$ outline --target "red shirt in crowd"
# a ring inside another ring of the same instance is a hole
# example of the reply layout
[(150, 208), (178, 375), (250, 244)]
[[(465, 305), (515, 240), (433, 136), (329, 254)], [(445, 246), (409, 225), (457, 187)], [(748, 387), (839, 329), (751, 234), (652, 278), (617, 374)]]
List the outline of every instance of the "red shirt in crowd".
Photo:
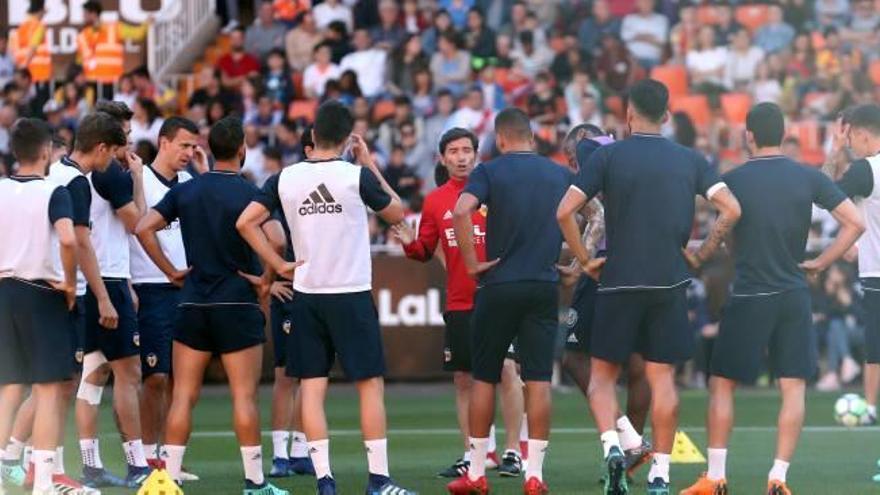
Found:
[[(438, 242), (442, 240), (442, 249), (446, 261), (447, 279), (447, 290), (446, 311), (467, 311), (472, 309), (477, 282), (467, 274), (466, 268), (455, 238), (452, 212), (460, 194), (466, 185), (466, 181), (450, 178), (444, 185), (429, 193), (425, 199), (417, 239), (403, 248), (408, 258), (423, 261), (430, 260), (436, 250)], [(474, 242), (479, 262), (485, 260), (485, 242), (486, 220), (485, 208), (481, 208), (471, 216), (474, 227)]]
[(232, 78), (259, 73), (261, 66), (259, 60), (252, 55), (244, 52), (237, 60), (233, 53), (227, 53), (219, 59), (217, 65), (221, 72), (227, 76)]

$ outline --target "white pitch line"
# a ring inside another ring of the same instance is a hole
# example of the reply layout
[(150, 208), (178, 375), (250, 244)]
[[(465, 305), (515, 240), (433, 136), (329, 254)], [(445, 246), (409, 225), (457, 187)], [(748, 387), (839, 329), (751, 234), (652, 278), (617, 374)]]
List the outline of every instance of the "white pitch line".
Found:
[[(458, 435), (461, 433), (457, 429), (449, 428), (438, 428), (436, 429), (393, 429), (388, 432), (389, 436), (435, 436)], [(855, 433), (874, 432), (880, 432), (880, 426), (869, 426), (854, 428), (848, 428), (840, 426), (808, 426), (803, 428), (804, 433), (842, 433), (851, 432)], [(236, 436), (233, 431), (194, 431), (191, 436), (195, 438), (227, 438)], [(550, 434), (596, 434), (597, 430), (593, 428), (553, 428)], [(768, 433), (777, 431), (775, 426), (742, 426), (734, 428), (734, 432), (759, 433)], [(330, 430), (330, 436), (361, 436), (360, 430), (352, 429)], [(690, 433), (705, 433), (705, 427), (685, 427), (680, 430)], [(263, 436), (271, 436), (271, 432), (263, 431)]]

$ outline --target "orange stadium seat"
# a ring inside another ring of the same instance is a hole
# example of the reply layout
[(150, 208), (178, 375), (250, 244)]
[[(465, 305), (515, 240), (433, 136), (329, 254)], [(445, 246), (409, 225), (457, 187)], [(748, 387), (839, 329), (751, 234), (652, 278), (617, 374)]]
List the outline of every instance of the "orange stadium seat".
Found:
[(718, 18), (715, 6), (711, 5), (704, 5), (697, 8), (696, 15), (696, 19), (699, 24), (704, 25), (713, 25), (718, 23)]
[(682, 96), (688, 94), (688, 75), (684, 66), (680, 65), (668, 64), (654, 67), (651, 72), (650, 77), (666, 85), (669, 91), (670, 97)]
[(607, 97), (604, 101), (605, 106), (606, 110), (619, 118), (623, 118), (625, 114), (625, 104), (623, 98), (619, 96), (613, 95)]
[(317, 100), (301, 100), (291, 102), (288, 111), (288, 119), (293, 120), (302, 119), (309, 123), (314, 121), (318, 106)]
[(874, 60), (869, 67), (869, 74), (872, 81), (875, 85), (880, 85), (880, 60)]
[(769, 5), (743, 5), (738, 7), (735, 12), (735, 20), (750, 31), (754, 32), (768, 22), (769, 14)]
[(721, 95), (721, 107), (727, 120), (735, 124), (740, 125), (745, 124), (746, 118), (752, 103), (752, 99), (750, 95), (745, 93), (728, 93)]
[(375, 103), (372, 112), (372, 122), (379, 123), (395, 114), (395, 105), (393, 101), (389, 100), (380, 100)]
[(672, 112), (684, 112), (689, 116), (695, 125), (699, 127), (709, 124), (711, 117), (711, 110), (709, 105), (708, 98), (704, 95), (687, 95), (672, 98), (670, 108)]
[(788, 126), (788, 135), (795, 137), (799, 140), (801, 147), (801, 157), (803, 162), (812, 165), (820, 165), (824, 162), (825, 156), (822, 139), (822, 125), (816, 120), (811, 119), (798, 122), (791, 122)]

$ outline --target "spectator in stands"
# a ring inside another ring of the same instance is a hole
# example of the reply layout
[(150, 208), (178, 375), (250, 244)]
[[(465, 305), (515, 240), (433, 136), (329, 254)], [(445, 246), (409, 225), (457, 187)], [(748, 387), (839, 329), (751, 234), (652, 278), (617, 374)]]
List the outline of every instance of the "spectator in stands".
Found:
[(490, 58), (495, 57), (495, 39), (496, 33), (485, 24), (485, 18), (483, 12), (477, 7), (471, 7), (467, 15), (467, 28), (465, 34), (465, 46), (471, 54), (473, 64), (480, 64), (479, 66), (486, 64)]
[(333, 21), (324, 33), (324, 42), (328, 44), (331, 48), (333, 64), (339, 64), (344, 56), (348, 54), (352, 51), (348, 31), (345, 24), (341, 21)]
[(778, 52), (784, 49), (790, 45), (794, 39), (796, 33), (793, 27), (785, 22), (783, 16), (783, 10), (778, 6), (772, 4), (769, 8), (768, 23), (757, 30), (755, 37), (755, 44), (764, 50), (765, 53), (770, 54)]
[(805, 81), (815, 73), (815, 68), (816, 56), (808, 33), (798, 33), (795, 38), (792, 45), (787, 68), (786, 73), (791, 76), (797, 81)]
[(853, 289), (846, 273), (842, 270), (840, 265), (834, 264), (825, 275), (824, 292), (820, 300), (820, 307), (824, 306), (825, 326), (825, 340), (827, 355), (826, 372), (816, 384), (816, 388), (821, 391), (829, 391), (838, 390), (844, 385), (855, 379), (860, 371), (860, 367), (852, 357), (851, 341), (860, 340), (864, 330), (858, 326), (854, 307), (855, 297)]
[(764, 59), (764, 51), (751, 44), (751, 38), (748, 30), (741, 28), (733, 37), (727, 60), (724, 77), (726, 87), (735, 91), (744, 91), (751, 87), (755, 77), (757, 65)]
[(416, 117), (413, 112), (412, 105), (409, 97), (403, 95), (394, 98), (394, 113), (378, 126), (377, 143), (385, 152), (389, 152), (393, 147), (401, 142), (401, 136), (400, 132), (404, 124), (412, 124), (419, 136), (423, 130), (424, 122)]
[(460, 108), (453, 113), (447, 122), (445, 131), (452, 128), (459, 127), (470, 130), (475, 133), (480, 141), (479, 149), (488, 149), (486, 145), (490, 136), (494, 129), (494, 118), (495, 114), (491, 109), (486, 109), (483, 100), (483, 92), (477, 87), (471, 87), (467, 92), (462, 101)]
[(262, 187), (263, 183), (267, 180), (269, 176), (265, 169), (263, 150), (264, 146), (260, 138), (259, 132), (256, 126), (252, 125), (247, 125), (244, 127), (246, 152), (245, 160), (241, 170), (242, 174), (257, 185), (258, 187)]
[(89, 103), (84, 97), (85, 93), (84, 88), (80, 87), (71, 80), (65, 83), (60, 91), (61, 95), (61, 105), (60, 105), (63, 121), (66, 124), (75, 126), (84, 115), (89, 111), (90, 107)]
[(505, 34), (498, 34), (496, 37), (496, 45), (495, 66), (503, 68), (511, 68), (514, 62), (512, 58), (513, 48), (513, 44), (511, 38)]
[(283, 158), (281, 152), (277, 147), (271, 146), (267, 146), (262, 150), (264, 170), (266, 174), (270, 177), (280, 172), (284, 167)]
[(670, 63), (684, 64), (688, 53), (697, 47), (697, 42), (699, 35), (700, 25), (697, 20), (696, 11), (695, 7), (689, 6), (683, 6), (680, 12), (680, 21), (670, 30), (671, 58)]
[[(510, 12), (510, 22), (501, 29), (501, 32), (506, 35), (518, 45), (513, 48), (519, 48), (518, 44), (519, 42), (521, 33), (528, 31), (533, 31), (533, 44), (540, 46), (546, 46), (546, 33), (541, 29), (534, 30), (535, 26), (530, 23), (530, 13), (525, 2), (518, 0), (513, 3)], [(535, 21), (533, 15), (531, 20)]]
[(8, 51), (8, 33), (5, 28), (0, 29), (0, 88), (1, 88), (12, 79), (15, 69), (15, 65), (11, 55)]
[(688, 53), (686, 59), (686, 65), (694, 91), (708, 95), (714, 109), (719, 107), (718, 95), (724, 92), (724, 79), (728, 58), (728, 52), (726, 47), (716, 46), (715, 30), (710, 24), (701, 28), (699, 34), (697, 48)]
[(412, 100), (415, 113), (421, 117), (427, 117), (433, 114), (435, 110), (435, 104), (433, 82), (432, 76), (429, 69), (426, 67), (416, 71), (414, 75), (414, 88), (412, 92)]
[(791, 25), (797, 30), (806, 30), (815, 28), (814, 17), (814, 6), (812, 1), (804, 0), (779, 0), (779, 4), (783, 7), (785, 21)]
[(503, 27), (510, 22), (511, 13), (515, 0), (476, 0), (475, 5), (479, 7), (484, 13), (486, 17), (486, 24), (492, 29), (497, 32), (501, 31)]
[(476, 84), (483, 93), (483, 99), (485, 107), (494, 112), (498, 112), (505, 108), (507, 105), (503, 88), (496, 82), (495, 68), (491, 65), (486, 65), (480, 72)]
[(131, 74), (125, 74), (120, 79), (115, 94), (114, 92), (113, 100), (125, 103), (128, 108), (133, 108), (137, 95)]
[(279, 48), (275, 48), (269, 52), (266, 62), (266, 67), (263, 76), (263, 81), (267, 95), (275, 106), (279, 108), (284, 108), (294, 96), (294, 89), (290, 73), (285, 60), (285, 54), (283, 50)]
[(400, 24), (399, 19), (400, 14), (397, 0), (380, 0), (378, 10), (380, 23), (370, 30), (371, 37), (376, 47), (388, 51), (394, 50), (400, 45), (404, 38), (406, 32)]
[(245, 29), (242, 27), (238, 27), (229, 34), (230, 39), (231, 51), (223, 56), (218, 60), (217, 65), (221, 72), (221, 80), (223, 86), (232, 90), (237, 90), (246, 78), (258, 75), (261, 67), (259, 60), (251, 54), (247, 53), (244, 46), (245, 34)]
[(339, 81), (338, 79), (339, 100), (348, 105), (352, 104), (356, 99), (363, 96), (357, 74), (351, 70), (345, 70), (340, 76)]
[(537, 43), (535, 39), (534, 32), (529, 30), (519, 33), (519, 47), (514, 49), (511, 54), (513, 60), (528, 77), (533, 78), (539, 73), (547, 70), (553, 59), (553, 53), (546, 45)]
[(593, 97), (597, 101), (601, 101), (601, 93), (592, 82), (592, 77), (588, 66), (584, 65), (576, 67), (571, 81), (565, 87), (563, 93), (567, 108), (570, 125), (574, 126), (576, 121), (580, 120), (580, 113), (579, 108), (584, 97), (588, 95)]
[(415, 90), (415, 72), (428, 67), (430, 62), (428, 57), (422, 49), (422, 41), (418, 35), (407, 34), (403, 41), (391, 55), (388, 60), (387, 67), (387, 88), (390, 93), (396, 95), (409, 94)]
[(455, 94), (459, 94), (463, 92), (465, 85), (469, 82), (471, 73), (469, 53), (459, 48), (457, 35), (453, 32), (446, 32), (441, 35), (438, 46), (438, 50), (431, 59), (430, 66), (435, 87), (448, 89)]
[(594, 56), (601, 47), (600, 42), (602, 35), (609, 34), (616, 36), (620, 36), (621, 23), (620, 19), (612, 16), (609, 6), (609, 0), (594, 0), (592, 7), (592, 15), (584, 19), (580, 24), (578, 28), (578, 38), (580, 46), (591, 51)]
[(551, 83), (551, 77), (547, 72), (537, 74), (535, 78), (534, 85), (534, 90), (528, 101), (528, 114), (534, 123), (541, 125), (553, 124), (557, 120), (556, 109), (556, 100), (558, 96), (554, 86)]
[(626, 16), (623, 21), (621, 28), (621, 36), (629, 50), (640, 64), (647, 69), (651, 68), (661, 63), (663, 51), (669, 32), (669, 22), (666, 17), (655, 12), (655, 0), (636, 0), (637, 12)]
[[(289, 120), (283, 120), (276, 128), (276, 139), (275, 146), (281, 154), (283, 164), (290, 164), (298, 162), (304, 158), (304, 154), (300, 142), (300, 136), (296, 123)], [(302, 132), (310, 132), (310, 127), (306, 127)]]
[(815, 0), (815, 16), (818, 27), (821, 28), (835, 27), (839, 28), (844, 26), (850, 14), (850, 5), (848, 0)]
[(575, 108), (577, 113), (570, 121), (570, 125), (574, 126), (585, 123), (593, 125), (601, 128), (603, 127), (604, 117), (601, 110), (598, 98), (594, 94), (587, 93), (582, 96), (580, 101)]
[(878, 35), (877, 30), (880, 25), (880, 13), (877, 12), (874, 2), (871, 0), (854, 0), (853, 5), (852, 15), (841, 34), (844, 41), (848, 43), (854, 48), (858, 49), (866, 58), (873, 59), (878, 55)]
[(756, 75), (752, 90), (753, 99), (755, 104), (765, 102), (778, 102), (782, 92), (782, 87), (778, 79), (771, 76), (769, 63), (765, 61), (760, 63), (756, 68)]
[(300, 72), (304, 71), (311, 61), (313, 52), (315, 46), (322, 41), (322, 35), (318, 30), (314, 15), (310, 10), (306, 10), (301, 16), (299, 24), (293, 29), (288, 32), (285, 37), (285, 48), (288, 65), (292, 70)]
[(133, 115), (130, 126), (131, 130), (129, 136), (130, 142), (137, 142), (141, 140), (145, 140), (157, 146), (159, 132), (164, 120), (155, 101), (151, 99), (142, 97), (137, 99), (133, 109), (132, 107)]
[(432, 27), (422, 33), (422, 43), (424, 51), (431, 57), (437, 52), (440, 38), (446, 33), (454, 33), (455, 31), (452, 25), (452, 21), (448, 12), (444, 10), (440, 10), (434, 16)]
[(258, 96), (256, 112), (247, 119), (245, 123), (255, 127), (259, 135), (261, 141), (265, 144), (269, 144), (274, 136), (274, 128), (281, 122), (282, 116), (282, 112), (274, 108), (272, 97), (265, 93)]
[(410, 164), (419, 178), (423, 188), (431, 183), (430, 178), (433, 173), (433, 150), (427, 148), (423, 139), (422, 133), (419, 133), (414, 122), (408, 122), (401, 125), (399, 130), (400, 138), (399, 146), (404, 150), (405, 156), (405, 163)]
[(357, 75), (361, 90), (366, 98), (375, 98), (383, 92), (385, 87), (385, 70), (387, 54), (383, 49), (374, 47), (369, 32), (365, 29), (358, 29), (353, 35), (353, 44), (355, 51), (345, 56), (340, 63), (340, 70), (353, 70)]
[(340, 21), (344, 23), (348, 32), (352, 31), (354, 27), (354, 21), (351, 8), (347, 5), (343, 4), (340, 0), (327, 0), (317, 5), (312, 9), (317, 26), (321, 30), (328, 28), (333, 21)]
[(420, 12), (420, 8), (417, 0), (404, 0), (402, 6), (403, 4), (401, 19), (401, 23), (406, 33), (417, 35), (427, 29), (430, 25), (425, 15)]
[(426, 120), (423, 137), (428, 149), (435, 150), (444, 131), (452, 126), (448, 125), (455, 110), (456, 100), (453, 94), (447, 89), (440, 89), (437, 94), (436, 101), (436, 111)]
[(291, 29), (295, 27), (303, 14), (310, 11), (311, 7), (311, 0), (274, 0), (272, 3), (275, 19), (284, 24), (287, 29)]
[(187, 104), (190, 109), (198, 107), (199, 112), (206, 112), (209, 104), (212, 100), (219, 100), (228, 108), (236, 107), (241, 95), (234, 91), (224, 88), (221, 84), (221, 72), (217, 69), (211, 66), (205, 66), (200, 71), (198, 77), (198, 84), (199, 88), (192, 93)]
[(313, 59), (313, 63), (306, 68), (303, 75), (303, 89), (307, 98), (321, 98), (324, 93), (327, 81), (333, 79), (338, 79), (342, 72), (339, 66), (333, 63), (331, 59), (332, 54), (330, 46), (326, 43), (321, 43), (314, 48)]
[(732, 6), (726, 3), (719, 3), (714, 9), (717, 21), (715, 25), (716, 33), (716, 45), (721, 46), (726, 46), (731, 44), (734, 36), (742, 30), (742, 26), (735, 20), (734, 14)]
[(796, 161), (801, 161), (801, 147), (799, 139), (793, 136), (788, 136), (783, 140), (781, 148), (782, 154)]
[(456, 30), (460, 31), (464, 30), (467, 24), (468, 11), (474, 6), (474, 0), (438, 0), (438, 6), (448, 12), (451, 18), (453, 25)]
[(570, 82), (573, 76), (575, 68), (580, 66), (588, 60), (588, 56), (578, 45), (577, 38), (573, 36), (566, 36), (563, 41), (564, 45), (564, 49), (556, 54), (550, 66), (550, 71), (558, 85), (562, 86)]
[(595, 72), (605, 91), (617, 94), (621, 93), (634, 82), (636, 62), (632, 55), (620, 39), (612, 35), (607, 34), (602, 36), (602, 52), (595, 62)]
[(404, 150), (401, 146), (397, 145), (391, 151), (387, 165), (383, 171), (382, 175), (394, 191), (400, 196), (403, 201), (408, 202), (417, 194), (421, 186), (419, 179), (414, 170), (411, 166), (405, 162), (406, 156)]
[(245, 44), (245, 50), (261, 59), (267, 56), (270, 51), (276, 48), (283, 48), (286, 29), (284, 25), (279, 22), (275, 21), (272, 0), (262, 0), (259, 5), (257, 16), (254, 22), (246, 31)]
[(0, 106), (0, 155), (11, 157), (9, 142), (10, 129), (18, 118), (18, 113), (14, 105), (12, 105), (7, 101), (5, 105)]
[(842, 51), (841, 38), (836, 27), (825, 28), (824, 35), (824, 46), (816, 53), (816, 62), (815, 67), (820, 78), (832, 78), (837, 76), (841, 71), (841, 65)]

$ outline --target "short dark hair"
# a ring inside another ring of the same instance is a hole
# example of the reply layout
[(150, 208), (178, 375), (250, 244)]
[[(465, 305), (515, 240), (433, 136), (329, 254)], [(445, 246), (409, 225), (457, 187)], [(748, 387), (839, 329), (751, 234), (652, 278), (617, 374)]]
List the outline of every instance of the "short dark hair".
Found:
[(528, 139), (533, 135), (529, 118), (525, 112), (518, 108), (514, 107), (510, 107), (499, 112), (495, 119), (494, 123), (496, 134), (499, 134), (515, 138)]
[(102, 112), (107, 114), (119, 121), (123, 122), (131, 120), (133, 116), (133, 111), (124, 102), (105, 100), (100, 100), (95, 105), (94, 110), (98, 112)]
[(86, 2), (82, 5), (83, 10), (100, 15), (103, 11), (103, 6), (99, 1), (91, 0)]
[(79, 151), (88, 153), (102, 143), (111, 146), (126, 146), (128, 141), (127, 137), (120, 121), (106, 112), (92, 112), (84, 117), (80, 122), (75, 137), (75, 149)]
[(158, 136), (160, 138), (165, 137), (170, 140), (174, 140), (179, 130), (186, 130), (192, 134), (199, 135), (199, 128), (194, 122), (186, 118), (177, 116), (172, 116), (165, 120), (160, 128)]
[(764, 102), (753, 107), (749, 112), (746, 119), (746, 129), (753, 134), (756, 145), (760, 148), (780, 146), (785, 133), (784, 116), (779, 106), (774, 103), (768, 102)]
[(661, 82), (651, 79), (647, 79), (635, 83), (630, 89), (628, 93), (628, 103), (633, 106), (640, 115), (656, 123), (661, 122), (668, 109), (669, 93), (667, 87)]
[(349, 109), (341, 103), (337, 101), (327, 101), (318, 108), (314, 125), (314, 139), (317, 146), (337, 146), (343, 143), (350, 135), (354, 126), (354, 119)]
[(279, 147), (271, 146), (266, 146), (262, 151), (263, 156), (266, 158), (279, 161), (279, 162), (283, 161), (283, 155)]
[(307, 147), (314, 149), (315, 145), (312, 135), (313, 126), (308, 124), (303, 130), (300, 136), (300, 145), (302, 148), (304, 154)]
[(208, 138), (209, 149), (216, 160), (229, 160), (235, 158), (244, 141), (244, 129), (240, 118), (235, 116), (228, 116), (219, 120), (211, 127)]
[(475, 152), (478, 150), (478, 138), (472, 131), (460, 127), (456, 127), (449, 130), (442, 135), (439, 144), (439, 151), (441, 155), (443, 155), (448, 145), (452, 142), (461, 139), (466, 138), (470, 140)]
[(593, 124), (587, 123), (582, 123), (571, 128), (563, 140), (564, 143), (575, 139), (582, 131), (586, 133), (588, 138), (592, 138), (606, 135), (606, 133), (599, 127)]
[(35, 162), (40, 158), (40, 154), (44, 147), (52, 142), (52, 132), (47, 122), (39, 119), (29, 118), (21, 118), (13, 125), (10, 135), (10, 148), (13, 155), (19, 162), (26, 163), (31, 163)]
[(852, 128), (857, 128), (866, 130), (875, 135), (880, 136), (880, 105), (870, 103), (856, 106), (846, 111), (845, 120)]
[(449, 172), (447, 168), (441, 163), (437, 163), (435, 166), (434, 175), (435, 183), (437, 187), (444, 185), (449, 179)]

